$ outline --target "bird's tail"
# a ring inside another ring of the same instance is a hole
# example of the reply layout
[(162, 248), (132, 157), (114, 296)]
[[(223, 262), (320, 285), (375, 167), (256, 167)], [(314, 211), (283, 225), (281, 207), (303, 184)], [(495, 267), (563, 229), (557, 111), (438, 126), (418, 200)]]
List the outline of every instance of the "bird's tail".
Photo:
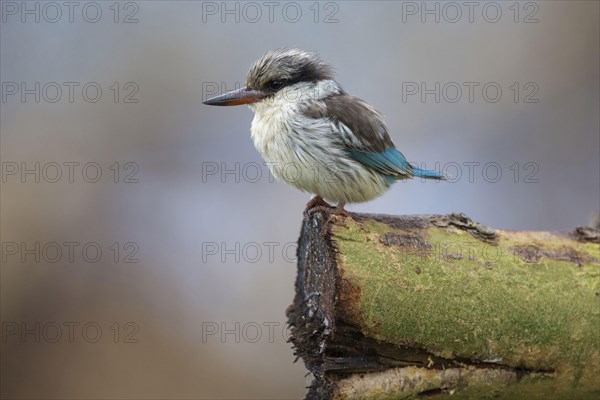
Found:
[(447, 176), (443, 172), (423, 169), (417, 168), (413, 168), (412, 171), (414, 176), (429, 179), (434, 179), (443, 180), (447, 179)]

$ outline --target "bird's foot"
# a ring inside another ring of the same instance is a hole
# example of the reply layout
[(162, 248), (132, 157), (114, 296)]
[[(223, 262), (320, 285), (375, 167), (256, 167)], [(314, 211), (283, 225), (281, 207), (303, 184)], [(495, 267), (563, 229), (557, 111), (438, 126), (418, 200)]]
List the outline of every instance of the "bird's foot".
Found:
[(334, 221), (333, 216), (335, 215), (345, 217), (350, 217), (350, 215), (344, 208), (345, 202), (339, 202), (336, 207), (331, 207), (328, 209), (324, 209), (323, 211), (327, 212), (328, 216), (326, 221), (323, 225), (321, 229), (320, 233), (322, 237), (326, 237), (329, 231), (329, 227)]
[(332, 218), (334, 214), (335, 215), (346, 217), (350, 217), (350, 215), (344, 208), (346, 202), (339, 202), (336, 207), (334, 207), (328, 203), (323, 200), (321, 196), (316, 196), (310, 200), (304, 212), (305, 220), (308, 222), (314, 213), (320, 211), (326, 213), (328, 216), (321, 230), (321, 235), (326, 236), (327, 229), (329, 224), (333, 222)]
[(339, 202), (337, 206), (335, 208), (332, 213), (333, 214), (345, 217), (350, 217), (350, 214), (344, 209), (345, 203), (346, 202)]
[(318, 211), (322, 211), (331, 212), (333, 206), (327, 203), (321, 196), (317, 195), (311, 199), (307, 204), (304, 213), (304, 215), (307, 222), (313, 214)]
[(326, 207), (333, 208), (333, 206), (326, 202), (320, 195), (315, 195), (306, 205), (306, 209), (308, 210), (313, 208), (317, 206), (322, 206)]

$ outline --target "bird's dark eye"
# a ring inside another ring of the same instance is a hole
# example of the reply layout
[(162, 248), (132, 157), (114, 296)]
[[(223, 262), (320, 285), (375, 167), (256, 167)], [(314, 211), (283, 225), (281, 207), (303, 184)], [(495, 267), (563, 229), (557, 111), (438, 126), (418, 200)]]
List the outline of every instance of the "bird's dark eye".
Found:
[(285, 83), (281, 80), (274, 80), (270, 82), (269, 83), (269, 88), (273, 90), (278, 90), (282, 88), (284, 84)]

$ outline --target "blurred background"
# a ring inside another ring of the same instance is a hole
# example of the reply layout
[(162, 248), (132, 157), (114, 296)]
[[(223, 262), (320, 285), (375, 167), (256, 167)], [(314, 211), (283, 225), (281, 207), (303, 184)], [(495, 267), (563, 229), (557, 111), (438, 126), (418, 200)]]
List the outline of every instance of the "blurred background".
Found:
[(395, 214), (463, 212), (478, 221), (499, 229), (566, 230), (589, 223), (600, 202), (599, 75), (599, 3), (583, 1), (523, 2), (270, 2), (137, 1), (133, 2), (2, 2), (1, 40), (1, 243), (1, 397), (10, 399), (293, 399), (302, 397), (310, 380), (301, 361), (296, 363), (287, 337), (285, 309), (292, 302), (295, 273), (295, 244), (308, 194), (274, 181), (250, 140), (251, 113), (247, 107), (214, 108), (202, 105), (204, 99), (243, 85), (248, 66), (268, 49), (293, 46), (314, 51), (335, 67), (339, 81), (347, 91), (368, 101), (385, 115), (394, 141), (411, 162), (444, 169), (454, 177), (446, 183), (414, 181), (396, 184), (388, 193), (371, 203), (349, 206), (350, 211)]

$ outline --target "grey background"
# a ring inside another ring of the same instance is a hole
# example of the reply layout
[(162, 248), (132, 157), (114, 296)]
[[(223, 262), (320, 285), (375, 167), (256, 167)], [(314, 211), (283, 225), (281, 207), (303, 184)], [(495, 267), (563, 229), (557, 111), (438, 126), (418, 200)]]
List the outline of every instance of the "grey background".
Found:
[[(254, 11), (237, 2), (239, 23), (234, 15), (203, 15), (203, 8), (222, 3), (138, 1), (137, 23), (121, 22), (134, 7), (121, 3), (118, 23), (113, 22), (112, 2), (99, 2), (103, 15), (95, 24), (82, 19), (82, 1), (70, 23), (66, 13), (55, 23), (3, 14), (0, 43), (1, 81), (18, 83), (80, 82), (72, 104), (64, 96), (55, 103), (9, 95), (1, 104), (1, 156), (3, 167), (67, 162), (98, 163), (104, 173), (97, 183), (87, 183), (77, 168), (72, 184), (65, 175), (56, 183), (8, 174), (1, 184), (1, 309), (4, 334), (1, 355), (1, 394), (3, 398), (300, 398), (310, 378), (285, 341), (285, 308), (292, 302), (295, 273), (294, 247), (308, 195), (271, 179), (249, 137), (252, 114), (246, 107), (214, 108), (201, 105), (215, 83), (228, 90), (243, 82), (250, 63), (271, 48), (286, 46), (314, 50), (336, 68), (338, 80), (347, 91), (370, 102), (386, 116), (394, 141), (411, 162), (462, 166), (452, 183), (414, 181), (396, 184), (388, 193), (371, 203), (349, 206), (352, 211), (395, 214), (464, 212), (480, 222), (502, 229), (565, 230), (588, 223), (599, 207), (599, 2), (520, 2), (519, 23), (514, 22), (513, 2), (498, 3), (503, 15), (497, 23), (486, 22), (479, 2), (471, 24), (464, 4), (462, 19), (452, 24), (453, 10), (447, 9), (438, 22), (402, 13), (415, 4), (365, 1), (321, 3), (316, 23), (313, 3), (298, 3), (303, 15), (294, 24), (295, 9), (277, 2), (272, 24), (265, 5), (256, 23)], [(426, 83), (428, 88), (452, 82), (480, 82), (472, 103), (464, 96), (456, 102), (411, 96), (404, 102), (401, 94), (407, 82)], [(80, 243), (72, 263), (65, 254), (56, 263), (7, 254), (7, 243), (32, 246), (71, 241)], [(104, 91), (96, 104), (82, 98), (81, 86), (95, 81)], [(81, 247), (91, 241), (104, 251), (99, 263), (82, 258)], [(484, 100), (480, 88), (493, 81), (504, 90), (496, 103)], [(103, 333), (96, 344), (81, 332), (85, 323), (98, 323)], [(138, 85), (137, 103), (123, 103), (127, 81)], [(127, 242), (138, 244), (137, 263), (123, 263)], [(528, 81), (538, 86), (537, 103), (523, 103)], [(127, 161), (137, 164), (136, 183), (123, 183)], [(240, 173), (205, 176), (206, 168), (213, 165)], [(482, 175), (486, 163), (499, 166), (503, 175), (495, 183), (495, 168)], [(207, 329), (222, 326), (236, 333), (207, 335)], [(51, 343), (53, 323), (63, 328), (57, 343)], [(522, 86), (518, 103), (509, 87), (516, 81)], [(79, 323), (70, 342), (65, 321)], [(117, 81), (122, 88), (115, 104), (110, 86)], [(119, 183), (114, 183), (111, 165), (120, 162)], [(122, 247), (116, 264), (110, 247), (115, 241)], [(124, 336), (134, 326), (136, 343), (124, 343)], [(537, 166), (531, 181), (527, 180), (526, 162)], [(468, 178), (468, 162), (479, 162), (472, 179)], [(538, 22), (524, 23), (524, 17), (534, 11)], [(325, 15), (335, 11), (337, 22), (325, 23)], [(214, 244), (233, 253), (205, 251)], [(113, 323), (118, 322), (120, 335), (115, 344)], [(520, 173), (516, 180), (511, 166), (518, 162)], [(20, 339), (23, 327), (39, 334), (31, 333)], [(255, 183), (255, 165), (263, 165)]]

